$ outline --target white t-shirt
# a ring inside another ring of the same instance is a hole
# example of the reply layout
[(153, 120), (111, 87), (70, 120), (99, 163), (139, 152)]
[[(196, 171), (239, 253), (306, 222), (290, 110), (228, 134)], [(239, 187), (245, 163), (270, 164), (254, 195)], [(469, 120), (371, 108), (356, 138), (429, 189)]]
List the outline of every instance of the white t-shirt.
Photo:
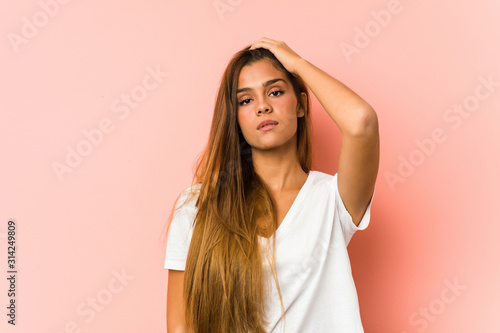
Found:
[[(357, 293), (351, 272), (351, 268), (347, 250), (347, 246), (353, 234), (358, 230), (363, 230), (369, 225), (370, 211), (374, 193), (358, 227), (352, 221), (351, 217), (340, 198), (337, 185), (337, 176), (311, 170), (306, 181), (300, 190), (294, 202), (276, 232), (276, 267), (285, 310), (286, 325), (282, 331), (281, 304), (274, 280), (271, 276), (271, 286), (266, 315), (271, 324), (266, 330), (270, 333), (310, 333), (364, 333), (360, 317)], [(189, 246), (192, 234), (192, 224), (196, 210), (196, 197), (175, 213), (169, 231), (164, 269), (184, 270)], [(188, 188), (182, 193), (176, 207), (185, 201)], [(268, 262), (262, 258), (269, 277), (271, 273)], [(267, 238), (259, 238), (263, 245), (267, 243)], [(199, 188), (200, 184), (194, 186)]]

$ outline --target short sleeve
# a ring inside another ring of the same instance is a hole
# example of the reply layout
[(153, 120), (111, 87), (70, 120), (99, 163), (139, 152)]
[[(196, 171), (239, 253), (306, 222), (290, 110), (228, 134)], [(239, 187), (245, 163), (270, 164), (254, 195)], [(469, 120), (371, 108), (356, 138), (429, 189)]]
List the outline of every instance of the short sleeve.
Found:
[[(191, 186), (190, 188), (183, 191), (176, 204), (168, 234), (164, 267), (166, 269), (181, 270), (181, 271), (185, 270), (185, 265), (193, 231), (193, 223), (196, 211), (196, 197), (193, 197), (186, 203)], [(180, 209), (177, 209), (185, 202), (186, 202)]]
[(347, 210), (340, 196), (338, 188), (338, 173), (335, 173), (333, 181), (333, 185), (335, 193), (335, 199), (336, 211), (339, 216), (340, 221), (344, 235), (346, 246), (349, 242), (352, 236), (356, 231), (365, 229), (368, 227), (370, 219), (370, 212), (373, 199), (375, 192), (373, 192), (367, 207), (363, 216), (358, 226), (355, 225), (350, 214)]

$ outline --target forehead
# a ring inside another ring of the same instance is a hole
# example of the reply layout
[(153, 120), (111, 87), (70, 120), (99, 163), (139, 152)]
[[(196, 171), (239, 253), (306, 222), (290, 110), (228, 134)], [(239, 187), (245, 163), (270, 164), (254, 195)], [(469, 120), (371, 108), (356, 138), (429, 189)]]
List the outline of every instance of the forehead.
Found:
[(275, 68), (270, 61), (264, 59), (242, 67), (238, 80), (238, 89), (245, 88), (255, 88), (262, 87), (262, 83), (275, 78), (281, 78), (289, 84), (289, 81), (285, 73)]

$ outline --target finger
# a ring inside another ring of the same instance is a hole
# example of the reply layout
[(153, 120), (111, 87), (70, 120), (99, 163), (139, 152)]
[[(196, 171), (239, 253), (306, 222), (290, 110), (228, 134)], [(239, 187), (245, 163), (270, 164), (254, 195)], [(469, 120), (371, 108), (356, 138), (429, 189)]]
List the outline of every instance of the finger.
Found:
[(264, 37), (263, 37), (258, 40), (264, 42), (265, 42), (273, 44), (275, 44), (277, 41), (270, 38)]
[(266, 37), (263, 37), (259, 39), (259, 40), (252, 44), (251, 48), (249, 49), (253, 49), (261, 47), (268, 49), (269, 49), (273, 46), (277, 45), (278, 43), (277, 41)]
[(254, 48), (265, 47), (266, 43), (266, 40), (265, 42), (262, 38), (252, 44), (252, 48)]

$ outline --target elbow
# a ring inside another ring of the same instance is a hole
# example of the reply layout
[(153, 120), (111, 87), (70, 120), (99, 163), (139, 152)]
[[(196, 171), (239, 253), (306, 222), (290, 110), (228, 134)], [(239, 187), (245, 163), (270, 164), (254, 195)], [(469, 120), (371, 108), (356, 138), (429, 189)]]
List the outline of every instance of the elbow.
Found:
[(364, 106), (353, 113), (353, 117), (351, 126), (346, 134), (354, 137), (369, 138), (373, 138), (378, 136), (378, 118), (376, 113), (372, 107), (368, 106)]

